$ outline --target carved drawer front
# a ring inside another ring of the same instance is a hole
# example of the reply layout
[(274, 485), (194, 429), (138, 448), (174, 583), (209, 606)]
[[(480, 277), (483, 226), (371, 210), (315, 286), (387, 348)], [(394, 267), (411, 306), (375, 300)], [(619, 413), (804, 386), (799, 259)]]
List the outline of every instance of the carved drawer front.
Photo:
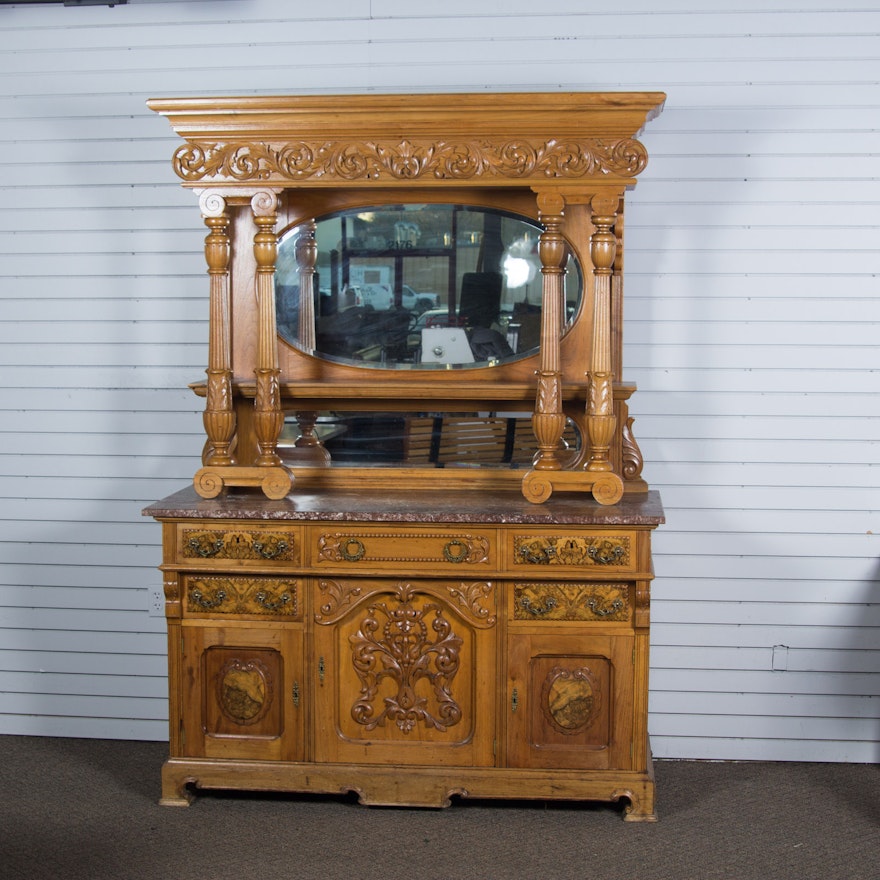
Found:
[(234, 615), (238, 617), (245, 616), (270, 616), (293, 620), (302, 620), (301, 591), (300, 582), (296, 578), (205, 575), (190, 575), (185, 578), (184, 601), (184, 614), (189, 617), (194, 616)]
[(450, 528), (426, 528), (391, 526), (384, 528), (354, 525), (346, 527), (325, 527), (312, 529), (310, 543), (312, 562), (315, 567), (349, 571), (388, 570), (413, 574), (425, 570), (459, 572), (466, 570), (485, 574), (496, 567), (495, 532), (489, 529), (482, 530), (463, 527), (459, 530)]
[(202, 565), (205, 561), (250, 563), (298, 563), (300, 558), (301, 537), (298, 529), (272, 529), (225, 527), (208, 528), (180, 525), (178, 533), (178, 556), (181, 561), (196, 562)]
[(513, 621), (588, 622), (627, 623), (632, 620), (631, 590), (629, 584), (609, 583), (594, 583), (518, 582), (513, 587), (513, 612), (512, 617)]
[(637, 533), (624, 531), (581, 533), (560, 528), (559, 530), (519, 532), (510, 535), (511, 564), (520, 576), (523, 570), (544, 567), (562, 571), (566, 569), (600, 569), (609, 572), (628, 572), (636, 570), (638, 561)]

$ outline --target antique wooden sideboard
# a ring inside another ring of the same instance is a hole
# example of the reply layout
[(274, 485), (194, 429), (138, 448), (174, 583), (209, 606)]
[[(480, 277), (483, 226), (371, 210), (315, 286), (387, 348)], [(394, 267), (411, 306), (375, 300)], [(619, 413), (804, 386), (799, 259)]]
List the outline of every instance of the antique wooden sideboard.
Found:
[(628, 406), (635, 387), (622, 380), (624, 195), (648, 160), (636, 134), (663, 106), (661, 93), (335, 96), (165, 99), (149, 101), (184, 140), (173, 160), (184, 185), (197, 191), (205, 225), (210, 317), (207, 376), (192, 389), (204, 398), (205, 450), (192, 485), (144, 510), (161, 522), (169, 649), (170, 755), (163, 769), (163, 804), (186, 805), (199, 787), (357, 794), (365, 804), (445, 806), (452, 796), (623, 801), (627, 820), (655, 819), (653, 774), (647, 732), (651, 533), (664, 520), (659, 496), (646, 485)]

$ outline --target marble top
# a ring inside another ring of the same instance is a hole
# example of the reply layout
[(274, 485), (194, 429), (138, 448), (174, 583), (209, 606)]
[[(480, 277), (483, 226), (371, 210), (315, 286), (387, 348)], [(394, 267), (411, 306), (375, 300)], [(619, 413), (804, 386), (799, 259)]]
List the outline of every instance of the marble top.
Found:
[(142, 514), (159, 519), (188, 519), (371, 522), (424, 524), (447, 523), (556, 525), (565, 524), (613, 526), (617, 525), (654, 527), (666, 521), (658, 491), (627, 495), (615, 505), (601, 506), (587, 493), (559, 493), (541, 504), (531, 504), (517, 490), (486, 493), (472, 491), (362, 492), (323, 491), (319, 493), (293, 493), (281, 500), (268, 500), (260, 490), (228, 489), (215, 499), (200, 498), (191, 485), (145, 508)]

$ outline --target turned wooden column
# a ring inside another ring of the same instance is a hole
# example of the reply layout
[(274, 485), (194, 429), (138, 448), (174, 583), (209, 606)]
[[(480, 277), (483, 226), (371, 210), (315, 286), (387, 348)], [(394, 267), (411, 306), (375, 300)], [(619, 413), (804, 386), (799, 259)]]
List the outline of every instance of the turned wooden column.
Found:
[(205, 240), (205, 254), (210, 282), (209, 299), (209, 328), (206, 402), (203, 418), (207, 439), (204, 461), (206, 465), (223, 467), (235, 464), (230, 449), (236, 426), (235, 414), (232, 403), (231, 343), (229, 267), (230, 254), (229, 217), (226, 211), (226, 201), (219, 193), (207, 191), (200, 198), (200, 207), (204, 222), (210, 231)]
[(586, 421), (590, 444), (590, 455), (586, 467), (587, 471), (603, 473), (612, 470), (609, 454), (610, 444), (613, 437), (616, 423), (613, 404), (613, 370), (611, 348), (611, 285), (617, 240), (613, 230), (619, 202), (619, 194), (598, 194), (591, 200), (593, 231), (590, 243), (590, 252), (593, 265), (594, 283), (593, 333), (590, 363)]
[(534, 462), (535, 470), (559, 470), (563, 467), (558, 454), (566, 420), (562, 408), (562, 379), (560, 369), (560, 339), (563, 322), (563, 282), (566, 247), (560, 228), (564, 218), (564, 198), (556, 193), (542, 193), (538, 195), (539, 218), (544, 228), (539, 241), (539, 254), (542, 266), (541, 360), (539, 369), (535, 411), (532, 420), (533, 429), (538, 443), (538, 450)]
[(255, 293), (257, 304), (257, 350), (254, 422), (258, 453), (256, 463), (257, 467), (272, 467), (281, 464), (276, 450), (284, 419), (280, 398), (274, 280), (277, 251), (277, 238), (275, 231), (277, 199), (274, 193), (265, 191), (254, 194), (251, 204), (257, 229), (253, 245), (256, 264)]

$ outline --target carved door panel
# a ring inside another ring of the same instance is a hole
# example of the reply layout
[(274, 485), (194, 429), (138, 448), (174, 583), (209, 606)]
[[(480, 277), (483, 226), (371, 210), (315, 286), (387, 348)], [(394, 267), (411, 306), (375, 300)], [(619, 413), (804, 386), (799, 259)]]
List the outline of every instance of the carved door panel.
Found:
[(300, 627), (239, 628), (235, 627), (187, 626), (182, 629), (183, 663), (182, 715), (184, 729), (183, 750), (186, 756), (287, 760), (303, 760), (302, 685), (302, 631)]
[(496, 621), (494, 585), (486, 581), (373, 579), (316, 579), (315, 649), (316, 760), (325, 761), (474, 766), (492, 765), (494, 758), (495, 718)]
[(547, 633), (546, 629), (540, 634), (516, 632), (509, 636), (509, 669), (507, 762), (510, 766), (544, 768), (623, 769), (631, 766), (633, 659), (634, 638), (627, 635), (602, 636)]

